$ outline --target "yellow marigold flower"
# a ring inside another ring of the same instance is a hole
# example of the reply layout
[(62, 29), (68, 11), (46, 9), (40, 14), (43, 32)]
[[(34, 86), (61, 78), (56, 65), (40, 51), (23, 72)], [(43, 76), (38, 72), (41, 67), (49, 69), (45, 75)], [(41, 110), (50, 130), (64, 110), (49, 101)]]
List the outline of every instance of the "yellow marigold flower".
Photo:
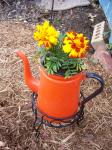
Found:
[(34, 38), (37, 42), (38, 40), (38, 46), (41, 47), (42, 45), (46, 47), (45, 48), (49, 49), (50, 48), (58, 43), (59, 32), (51, 25), (50, 25), (49, 21), (45, 21), (44, 23), (40, 25), (41, 24), (37, 24), (36, 29), (36, 31), (34, 33)]
[(75, 32), (67, 32), (66, 35), (68, 35), (64, 38), (63, 43), (64, 43), (63, 47), (63, 51), (68, 54), (69, 54), (69, 57), (77, 58), (84, 57), (87, 51), (89, 46), (88, 47), (89, 40), (87, 40), (87, 38), (81, 33), (79, 34)]

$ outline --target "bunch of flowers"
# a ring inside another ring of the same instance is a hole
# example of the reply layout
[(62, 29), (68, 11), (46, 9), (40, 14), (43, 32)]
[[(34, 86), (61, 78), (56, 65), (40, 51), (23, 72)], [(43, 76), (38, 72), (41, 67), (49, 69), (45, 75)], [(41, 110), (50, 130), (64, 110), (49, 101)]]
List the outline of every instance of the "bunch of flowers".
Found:
[(82, 71), (83, 69), (84, 64), (83, 59), (85, 57), (89, 47), (88, 44), (89, 42), (85, 36), (81, 33), (77, 33), (72, 31), (67, 33), (63, 34), (56, 30), (55, 27), (50, 24), (49, 21), (45, 21), (45, 22), (41, 24), (37, 24), (34, 34), (34, 38), (37, 42), (39, 48), (39, 52), (41, 60), (42, 65), (47, 69), (48, 74), (57, 74), (61, 75), (65, 77), (69, 77)]

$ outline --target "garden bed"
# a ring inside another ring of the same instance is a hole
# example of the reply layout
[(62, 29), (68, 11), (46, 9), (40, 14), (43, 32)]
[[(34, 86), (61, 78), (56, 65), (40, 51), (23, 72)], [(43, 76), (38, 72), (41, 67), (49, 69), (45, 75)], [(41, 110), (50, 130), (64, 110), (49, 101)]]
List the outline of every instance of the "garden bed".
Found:
[[(32, 59), (32, 57), (35, 53), (35, 44), (33, 38), (33, 32), (35, 27), (35, 23), (41, 21), (45, 18), (50, 18), (49, 13), (44, 15), (39, 18), (36, 18), (30, 15), (30, 21), (26, 18), (22, 20), (18, 20), (21, 18), (15, 17), (11, 18), (7, 18), (5, 13), (7, 9), (5, 9), (3, 18), (0, 17), (2, 21), (0, 23), (0, 147), (1, 150), (41, 150), (78, 150), (76, 149), (85, 150), (111, 150), (112, 144), (112, 84), (112, 75), (106, 73), (100, 64), (95, 64), (86, 59), (87, 69), (88, 72), (93, 72), (97, 73), (103, 77), (105, 81), (105, 88), (103, 93), (97, 97), (87, 104), (85, 112), (85, 118), (79, 126), (75, 125), (75, 124), (70, 127), (65, 128), (61, 129), (53, 129), (48, 127), (42, 126), (41, 133), (39, 138), (39, 142), (37, 143), (32, 129), (34, 118), (31, 108), (31, 93), (28, 89), (24, 84), (23, 77), (23, 66), (21, 61), (16, 57), (15, 52), (17, 50), (22, 50), (26, 53), (29, 58), (31, 62), (31, 69), (33, 70), (33, 74), (38, 78), (37, 67), (35, 63)], [(61, 12), (55, 12), (55, 17), (54, 21), (56, 26), (63, 31), (73, 29), (79, 32), (83, 32), (91, 39), (93, 29), (93, 25), (105, 19), (104, 15), (101, 9), (96, 5), (92, 6), (75, 8), (74, 9)], [(90, 80), (84, 82), (82, 88), (85, 95), (89, 95), (93, 90), (93, 89), (98, 87), (97, 83)], [(97, 16), (92, 19), (90, 13)], [(10, 7), (5, 5), (4, 7)]]

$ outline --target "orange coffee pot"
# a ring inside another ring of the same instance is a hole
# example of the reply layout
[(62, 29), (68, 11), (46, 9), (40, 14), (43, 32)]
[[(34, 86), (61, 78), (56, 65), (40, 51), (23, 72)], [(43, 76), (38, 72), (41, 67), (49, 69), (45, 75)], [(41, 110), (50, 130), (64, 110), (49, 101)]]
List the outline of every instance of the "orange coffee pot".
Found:
[(49, 117), (45, 119), (52, 118), (54, 118), (58, 120), (61, 120), (61, 118), (66, 119), (66, 118), (70, 118), (76, 114), (78, 112), (80, 100), (80, 93), (81, 89), (80, 88), (81, 82), (87, 78), (93, 78), (99, 81), (100, 85), (100, 88), (99, 88), (89, 96), (82, 101), (81, 103), (81, 107), (84, 107), (84, 104), (97, 95), (102, 92), (104, 86), (104, 82), (102, 78), (98, 75), (94, 73), (86, 73), (82, 72), (69, 78), (65, 79), (64, 77), (57, 75), (48, 75), (45, 69), (41, 66), (39, 67), (40, 75), (40, 80), (35, 79), (32, 75), (30, 69), (29, 62), (27, 58), (23, 52), (19, 51), (18, 50), (17, 55), (22, 59), (24, 66), (24, 76), (25, 82), (31, 90), (37, 94), (38, 95), (38, 99), (36, 103), (36, 106), (41, 113)]

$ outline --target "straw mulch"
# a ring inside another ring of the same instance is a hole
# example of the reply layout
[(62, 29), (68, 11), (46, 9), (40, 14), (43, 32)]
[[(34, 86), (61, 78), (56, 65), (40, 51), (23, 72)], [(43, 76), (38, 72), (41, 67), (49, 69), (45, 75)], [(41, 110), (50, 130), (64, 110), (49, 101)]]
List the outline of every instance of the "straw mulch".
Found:
[[(32, 38), (34, 27), (25, 23), (13, 22), (1, 22), (0, 25), (0, 150), (62, 150), (111, 150), (112, 146), (112, 75), (107, 74), (103, 69), (101, 65), (97, 64), (87, 61), (88, 71), (95, 72), (99, 74), (104, 77), (105, 83), (105, 87), (104, 92), (90, 102), (86, 105), (85, 114), (85, 118), (79, 126), (75, 125), (75, 124), (69, 127), (61, 129), (55, 129), (43, 126), (41, 130), (41, 134), (37, 143), (32, 129), (34, 118), (31, 108), (31, 91), (24, 85), (23, 76), (23, 65), (21, 61), (16, 57), (15, 52), (17, 50), (22, 50), (26, 53), (29, 58), (31, 62), (31, 69), (33, 70), (33, 74), (38, 78), (38, 69), (32, 60), (32, 56), (34, 55), (35, 51), (33, 37)], [(96, 88), (98, 88), (98, 84), (91, 80), (87, 80), (83, 85), (83, 90), (86, 95), (89, 95)]]

